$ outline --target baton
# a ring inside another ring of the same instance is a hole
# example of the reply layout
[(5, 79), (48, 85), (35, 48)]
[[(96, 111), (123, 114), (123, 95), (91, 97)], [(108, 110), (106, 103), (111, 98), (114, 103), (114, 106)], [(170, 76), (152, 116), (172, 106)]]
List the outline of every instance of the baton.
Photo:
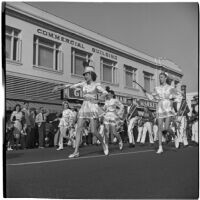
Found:
[(145, 93), (146, 93), (146, 89), (145, 91), (144, 87), (142, 87), (139, 83), (134, 80), (132, 81), (137, 84), (143, 91)]

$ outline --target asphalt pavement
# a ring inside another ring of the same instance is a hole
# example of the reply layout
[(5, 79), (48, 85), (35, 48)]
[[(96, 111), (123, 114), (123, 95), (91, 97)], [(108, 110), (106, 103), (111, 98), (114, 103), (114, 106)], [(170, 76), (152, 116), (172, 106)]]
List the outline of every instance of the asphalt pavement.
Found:
[(110, 145), (110, 156), (104, 156), (101, 146), (89, 146), (80, 148), (81, 157), (74, 159), (68, 159), (68, 155), (74, 150), (68, 146), (62, 151), (58, 151), (54, 148), (36, 149), (31, 149), (5, 152), (6, 159), (4, 163), (5, 176), (4, 191), (7, 198), (38, 198), (89, 199), (117, 199), (124, 199), (153, 198), (166, 198), (181, 199), (185, 198), (190, 199), (198, 198), (199, 194), (199, 147), (191, 147), (176, 149), (171, 145), (165, 145), (163, 154), (158, 156), (155, 152), (155, 147), (147, 145), (130, 148), (125, 144), (123, 151), (118, 150), (118, 145)]

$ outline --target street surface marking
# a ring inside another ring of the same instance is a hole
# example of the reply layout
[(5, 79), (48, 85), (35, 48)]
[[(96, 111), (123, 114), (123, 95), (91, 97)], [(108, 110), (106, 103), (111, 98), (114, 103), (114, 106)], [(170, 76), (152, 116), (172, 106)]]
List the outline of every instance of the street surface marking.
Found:
[(144, 151), (128, 152), (124, 153), (112, 154), (107, 155), (109, 156), (102, 155), (90, 156), (86, 156), (75, 158), (71, 158), (61, 159), (53, 160), (41, 161), (31, 162), (19, 163), (11, 164), (7, 164), (7, 166), (15, 166), (26, 165), (39, 164), (48, 163), (55, 162), (68, 161), (83, 159), (94, 158), (103, 157), (107, 157), (107, 158), (109, 157), (121, 155), (135, 154), (139, 153), (143, 153), (155, 151), (156, 150), (146, 150)]

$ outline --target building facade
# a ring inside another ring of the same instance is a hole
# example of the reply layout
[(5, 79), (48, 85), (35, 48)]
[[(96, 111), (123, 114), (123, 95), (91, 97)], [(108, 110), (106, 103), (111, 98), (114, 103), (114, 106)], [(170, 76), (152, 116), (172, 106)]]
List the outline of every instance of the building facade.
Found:
[(142, 107), (145, 105), (152, 109), (156, 109), (156, 103), (151, 101), (147, 100), (140, 88), (132, 81), (135, 80), (148, 91), (151, 92), (156, 85), (159, 85), (159, 74), (162, 70), (168, 72), (175, 85), (181, 84), (182, 72), (178, 66), (169, 60), (165, 59), (155, 58), (144, 53), (135, 50), (120, 43), (83, 28), (53, 15), (38, 9), (26, 3), (16, 2), (7, 2), (5, 5), (5, 36), (6, 78), (6, 109), (12, 109), (15, 104), (26, 100), (30, 102), (31, 106), (37, 108), (41, 106), (47, 107), (52, 113), (61, 108), (62, 97), (67, 98), (74, 106), (80, 105), (82, 98), (81, 90), (67, 89), (63, 93), (57, 92), (53, 94), (51, 91), (55, 85), (60, 84), (76, 83), (84, 80), (82, 75), (83, 71), (83, 62), (93, 59), (95, 66), (95, 70), (98, 76), (96, 81), (101, 83), (103, 87), (108, 86), (115, 91), (117, 97), (125, 104), (128, 97), (132, 97)]

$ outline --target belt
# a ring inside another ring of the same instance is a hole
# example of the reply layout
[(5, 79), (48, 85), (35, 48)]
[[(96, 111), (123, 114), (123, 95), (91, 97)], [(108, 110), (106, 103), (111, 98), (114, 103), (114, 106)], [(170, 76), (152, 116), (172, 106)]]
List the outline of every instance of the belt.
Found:
[(84, 101), (88, 101), (94, 103), (98, 103), (96, 99), (90, 98), (86, 98), (88, 97), (84, 98)]

